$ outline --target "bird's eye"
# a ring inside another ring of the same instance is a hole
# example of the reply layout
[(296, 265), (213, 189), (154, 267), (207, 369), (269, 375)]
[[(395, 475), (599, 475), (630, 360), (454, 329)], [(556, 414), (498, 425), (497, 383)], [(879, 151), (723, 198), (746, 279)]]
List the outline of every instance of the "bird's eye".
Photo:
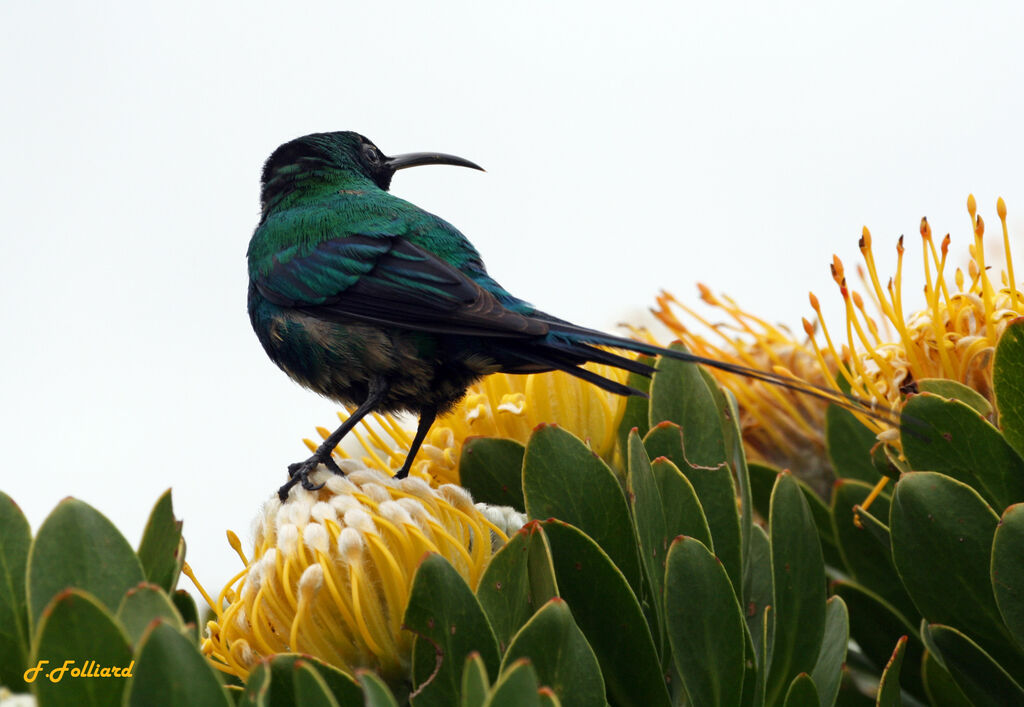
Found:
[(375, 168), (381, 164), (381, 156), (378, 150), (371, 145), (363, 145), (363, 156), (368, 165)]

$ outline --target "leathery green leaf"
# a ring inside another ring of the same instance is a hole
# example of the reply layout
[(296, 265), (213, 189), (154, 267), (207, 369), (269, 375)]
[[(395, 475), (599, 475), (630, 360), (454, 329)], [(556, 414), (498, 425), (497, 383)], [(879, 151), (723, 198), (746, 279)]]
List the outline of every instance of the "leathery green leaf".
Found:
[(522, 658), (513, 662), (503, 670), (492, 690), (484, 707), (541, 707), (542, 703), (538, 690), (538, 677), (530, 660)]
[(845, 663), (850, 634), (849, 629), (849, 616), (847, 608), (841, 597), (833, 596), (826, 601), (825, 628), (821, 649), (811, 675), (818, 692), (822, 707), (834, 704), (838, 693), (842, 675), (842, 668)]
[(122, 596), (131, 588), (144, 581), (143, 569), (132, 548), (113, 524), (105, 517), (86, 503), (72, 498), (67, 498), (60, 502), (44, 521), (31, 546), (28, 563), (27, 581), (30, 616), (33, 622), (37, 621), (43, 609), (56, 594), (68, 587), (76, 587), (85, 590), (113, 611), (119, 606)]
[[(867, 483), (851, 480), (841, 479), (835, 483), (831, 505), (832, 520), (838, 547), (845, 565), (854, 579), (860, 584), (883, 597), (914, 622), (918, 619), (916, 611), (902, 584), (894, 566), (890, 546), (881, 544), (866, 524), (865, 514), (861, 514), (861, 528), (856, 525), (854, 508), (865, 501), (872, 489)], [(871, 506), (871, 511), (879, 517), (889, 518), (891, 499), (883, 494), (877, 497)]]
[(358, 670), (356, 676), (365, 696), (365, 707), (398, 707), (398, 703), (388, 687), (376, 674), (371, 671), (365, 670)]
[(999, 417), (999, 423), (1006, 441), (1015, 448), (1018, 454), (1024, 457), (1024, 316), (1013, 321), (1004, 331), (997, 345), (993, 366), (993, 378)]
[(915, 470), (940, 472), (972, 486), (995, 508), (1002, 509), (1015, 502), (1024, 501), (1024, 459), (1010, 446), (1001, 433), (976, 411), (958, 400), (948, 400), (932, 394), (919, 394), (911, 397), (904, 406), (902, 418), (912, 420), (916, 424), (903, 423), (901, 433), (902, 447), (910, 465)]
[(799, 673), (790, 684), (787, 690), (784, 701), (785, 707), (819, 707), (819, 698), (816, 686), (812, 678), (806, 673)]
[(629, 436), (627, 446), (628, 467), (627, 488), (634, 526), (639, 543), (642, 564), (653, 599), (657, 627), (664, 626), (664, 620), (660, 598), (663, 592), (666, 556), (669, 540), (666, 534), (666, 527), (661, 496), (650, 462), (639, 436), (634, 429)]
[(993, 408), (986, 398), (972, 388), (951, 379), (936, 378), (916, 380), (918, 391), (930, 393), (951, 400), (958, 400), (966, 404), (980, 414), (987, 417), (992, 414)]
[(29, 523), (13, 499), (0, 491), (0, 684), (19, 692), (27, 689), (23, 679), (23, 673), (29, 666), (30, 639), (26, 592), (26, 575), (31, 536)]
[[(686, 431), (686, 446), (689, 462), (694, 465), (712, 467), (717, 466), (726, 460), (725, 444), (721, 421), (721, 412), (698, 366), (671, 358), (662, 357), (658, 360), (657, 371), (652, 378), (649, 409), (650, 428), (666, 421), (674, 423)], [(680, 344), (673, 344), (670, 348), (677, 350), (686, 350)]]
[(167, 489), (158, 499), (149, 517), (139, 545), (138, 556), (146, 575), (147, 581), (157, 585), (168, 593), (175, 589), (184, 559), (181, 543), (181, 534), (182, 522), (175, 519), (172, 505), (171, 490)]
[(667, 705), (669, 700), (653, 638), (636, 597), (621, 573), (597, 544), (579, 529), (558, 520), (550, 520), (541, 524), (550, 546), (560, 595), (573, 610), (578, 624), (598, 658), (611, 699), (621, 705), (650, 706)]
[(871, 450), (877, 443), (876, 435), (867, 427), (850, 411), (835, 405), (830, 405), (826, 411), (825, 437), (827, 453), (837, 478), (857, 479), (872, 484), (877, 482), (881, 476), (872, 459)]
[(177, 610), (162, 588), (152, 583), (143, 583), (127, 591), (117, 610), (116, 618), (127, 632), (132, 643), (138, 641), (152, 621), (162, 618), (180, 631), (184, 628), (184, 623)]
[(665, 583), (665, 611), (668, 634), (676, 667), (683, 681), (690, 705), (731, 705), (740, 703), (744, 679), (745, 637), (742, 614), (730, 581), (722, 565), (701, 542), (682, 536), (674, 540), (669, 550)]
[(650, 458), (664, 457), (672, 461), (686, 477), (694, 489), (702, 507), (712, 538), (714, 552), (726, 568), (734, 587), (742, 587), (741, 542), (741, 527), (739, 510), (736, 501), (736, 488), (732, 472), (722, 459), (717, 466), (694, 466), (689, 463), (689, 446), (685, 444), (683, 432), (675, 423), (665, 422), (652, 428), (644, 440), (645, 447)]
[(497, 438), (475, 437), (467, 440), (462, 449), (459, 462), (460, 484), (470, 491), (475, 501), (497, 505), (510, 506), (520, 511), (525, 509), (522, 487), (522, 469), (525, 447), (516, 440)]
[(923, 629), (922, 634), (929, 649), (934, 651), (954, 680), (968, 698), (976, 705), (997, 707), (1024, 704), (1024, 688), (979, 645), (962, 632), (952, 627), (938, 624), (928, 624)]
[(172, 706), (223, 707), (230, 704), (230, 700), (211, 666), (195, 645), (174, 626), (162, 620), (156, 620), (139, 641), (136, 665), (126, 701), (132, 707), (144, 707), (156, 704)]
[(546, 537), (537, 521), (530, 521), (505, 543), (488, 563), (477, 589), (477, 598), (489, 619), (499, 644), (500, 651), (504, 651), (513, 636), (539, 608), (558, 593), (554, 570)]
[(928, 622), (953, 626), (962, 630), (1009, 670), (1024, 672), (1024, 663), (1004, 625), (994, 597), (990, 574), (992, 543), (999, 518), (972, 487), (944, 475), (928, 472), (916, 472), (902, 476), (894, 494), (890, 526), (895, 564), (914, 603)]
[(579, 528), (597, 542), (611, 558), (636, 592), (640, 585), (639, 557), (627, 502), (614, 472), (578, 438), (554, 425), (540, 425), (534, 431), (527, 445), (524, 462), (523, 479), (525, 501), (528, 515), (534, 519), (558, 518)]
[(881, 597), (860, 585), (850, 582), (839, 581), (832, 584), (834, 594), (841, 597), (849, 608), (850, 615), (854, 617), (850, 624), (851, 637), (856, 641), (864, 656), (881, 672), (885, 667), (892, 654), (892, 648), (902, 635), (910, 636), (902, 669), (903, 688), (918, 696), (922, 693), (920, 670), (923, 647), (917, 636), (918, 628)]
[[(87, 592), (76, 588), (62, 591), (54, 597), (38, 618), (29, 670), (30, 686), (40, 705), (77, 707), (119, 705), (129, 676), (133, 673), (132, 654), (126, 637), (107, 608)], [(193, 652), (200, 657), (197, 649), (193, 647)]]
[(526, 623), (513, 639), (503, 659), (503, 668), (520, 658), (529, 658), (538, 676), (538, 682), (551, 688), (564, 706), (586, 707), (601, 703), (605, 696), (605, 687), (598, 661), (584, 635), (573, 619), (573, 615), (565, 601), (557, 597), (552, 599)]
[(904, 658), (908, 637), (901, 636), (882, 674), (877, 693), (876, 703), (877, 707), (902, 707), (900, 692), (900, 674)]
[(1024, 504), (1015, 504), (1005, 511), (994, 534), (992, 556), (991, 576), (996, 602), (1005, 624), (1020, 648), (1024, 648)]
[(812, 514), (796, 480), (787, 471), (779, 475), (772, 495), (769, 526), (773, 579), (773, 639), (770, 648), (769, 672), (766, 687), (766, 704), (781, 702), (782, 693), (797, 674), (813, 670), (820, 650), (825, 624), (825, 586), (824, 563)]
[(462, 670), (467, 656), (474, 651), (479, 653), (490, 674), (496, 676), (499, 661), (497, 643), (484, 611), (463, 579), (442, 555), (430, 554), (421, 563), (414, 578), (409, 601), (403, 621), (404, 626), (417, 635), (413, 652), (413, 683), (416, 688), (412, 702), (418, 707), (433, 705), (447, 707), (458, 702)]
[(462, 674), (460, 702), (460, 707), (482, 707), (486, 701), (490, 690), (490, 683), (486, 668), (479, 654), (474, 652), (468, 656)]

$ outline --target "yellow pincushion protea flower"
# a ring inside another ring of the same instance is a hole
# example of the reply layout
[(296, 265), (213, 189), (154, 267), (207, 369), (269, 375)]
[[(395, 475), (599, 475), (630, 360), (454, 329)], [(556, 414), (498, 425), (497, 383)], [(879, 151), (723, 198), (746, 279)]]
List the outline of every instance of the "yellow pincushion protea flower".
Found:
[[(528, 375), (492, 374), (470, 387), (466, 395), (452, 411), (436, 420), (416, 457), (409, 475), (437, 483), (459, 483), (458, 466), (462, 445), (471, 436), (501, 437), (525, 443), (536, 425), (543, 423), (555, 423), (586, 441), (597, 454), (609, 460), (614, 454), (618, 427), (625, 410), (625, 398), (603, 390), (566, 373), (555, 371)], [(365, 453), (361, 460), (368, 466), (392, 474), (402, 467), (413, 436), (391, 416), (372, 415), (375, 425), (362, 424), (353, 431)], [(596, 364), (587, 364), (586, 368), (601, 375), (624, 383), (628, 374), (623, 370)], [(341, 460), (349, 455), (340, 447), (334, 453)], [(325, 428), (316, 428), (322, 439), (331, 433)], [(305, 443), (313, 451), (317, 443), (307, 439)], [(339, 413), (341, 420), (348, 415)]]
[[(825, 325), (817, 299), (812, 293), (810, 302), (822, 327), (826, 345), (815, 349), (823, 359), (827, 356), (840, 361), (836, 375), (846, 380), (853, 394), (898, 412), (906, 393), (916, 391), (916, 382), (930, 378), (948, 379), (963, 383), (994, 403), (991, 365), (997, 341), (1009, 322), (1024, 313), (1024, 296), (1015, 282), (1004, 200), (998, 199), (997, 212), (1001, 220), (1006, 268), (994, 283), (985, 260), (983, 219), (977, 214), (975, 198), (969, 195), (967, 204), (974, 233), (967, 276), (957, 267), (951, 284), (946, 277), (950, 236), (946, 235), (937, 249), (927, 219), (921, 221), (925, 308), (906, 315), (901, 287), (904, 249), (902, 236), (897, 244), (897, 272), (883, 289), (875, 265), (870, 231), (864, 227), (860, 245), (867, 271), (863, 279), (869, 286), (868, 295), (885, 326), (895, 334), (887, 338), (867, 310), (862, 296), (848, 287), (842, 262), (835, 256), (832, 271), (846, 307), (845, 338), (833, 337)], [(884, 441), (897, 442), (896, 432), (874, 419), (862, 416), (862, 421), (877, 432)], [(821, 365), (832, 385), (838, 384), (826, 365)], [(837, 350), (836, 341), (841, 341), (842, 357)], [(805, 329), (813, 328), (805, 319)]]
[[(921, 221), (925, 308), (907, 313), (902, 292), (903, 239), (898, 240), (896, 273), (883, 288), (876, 268), (870, 231), (864, 228), (860, 245), (865, 267), (857, 270), (868, 294), (866, 298), (850, 288), (841, 259), (833, 258), (832, 273), (846, 306), (845, 337), (834, 336), (825, 324), (817, 296), (809, 294), (818, 321), (802, 320), (807, 339), (799, 341), (786, 328), (773, 326), (740, 308), (732, 299), (715, 297), (705, 286), (700, 286), (702, 300), (729, 316), (725, 323), (711, 323), (669, 294), (660, 296), (654, 314), (695, 353), (758, 368), (771, 368), (814, 384), (840, 390), (839, 380), (843, 378), (853, 395), (898, 414), (906, 393), (914, 391), (917, 380), (946, 377), (969, 386), (993, 402), (991, 363), (995, 346), (1008, 322), (1024, 313), (1024, 296), (1014, 277), (1004, 200), (998, 199), (997, 211), (1001, 221), (1006, 268), (994, 282), (984, 258), (984, 225), (972, 195), (967, 202), (975, 236), (966, 275), (958, 268), (948, 283), (948, 234), (937, 249), (927, 219)], [(712, 371), (722, 384), (736, 393), (743, 416), (744, 439), (752, 456), (818, 478), (806, 464), (827, 464), (823, 435), (825, 403), (762, 383)], [(887, 443), (898, 444), (898, 432), (874, 417), (858, 416)], [(676, 309), (714, 333), (717, 344), (683, 324)], [(816, 342), (819, 327), (825, 343)], [(869, 308), (880, 314), (881, 327)]]
[(524, 518), (510, 509), (476, 506), (464, 489), (449, 485), (434, 489), (420, 479), (397, 480), (352, 460), (341, 462), (345, 477), (319, 469), (312, 480), (325, 485), (315, 492), (296, 487), (284, 504), (275, 497), (268, 501), (254, 524), (254, 551), (251, 558), (246, 557), (236, 536), (229, 531), (229, 540), (246, 567), (229, 582), (214, 600), (185, 568), (217, 616), (209, 623), (202, 649), (216, 668), (244, 679), (262, 657), (285, 652), (305, 652), (352, 674), (357, 668), (369, 668), (391, 682), (408, 678), (413, 635), (401, 627), (415, 571), (426, 552), (443, 555), (474, 590), (494, 550), (522, 525)]

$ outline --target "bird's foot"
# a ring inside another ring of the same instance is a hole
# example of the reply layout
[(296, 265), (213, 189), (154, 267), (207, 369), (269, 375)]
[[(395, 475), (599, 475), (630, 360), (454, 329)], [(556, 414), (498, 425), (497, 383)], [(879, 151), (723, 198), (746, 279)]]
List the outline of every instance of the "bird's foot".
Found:
[(318, 452), (304, 461), (289, 465), (288, 469), (289, 479), (278, 491), (279, 498), (282, 502), (286, 500), (291, 488), (298, 484), (308, 491), (314, 491), (323, 488), (324, 483), (315, 484), (308, 478), (317, 468), (321, 463), (331, 471), (342, 476), (344, 473), (333, 459), (329, 453), (323, 458)]

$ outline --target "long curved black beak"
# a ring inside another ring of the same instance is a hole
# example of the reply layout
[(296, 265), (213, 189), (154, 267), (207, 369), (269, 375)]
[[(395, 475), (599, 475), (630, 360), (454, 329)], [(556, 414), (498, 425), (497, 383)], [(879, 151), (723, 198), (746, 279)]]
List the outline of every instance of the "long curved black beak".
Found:
[(465, 167), (485, 171), (482, 167), (470, 161), (460, 157), (444, 153), (430, 152), (418, 152), (397, 155), (385, 158), (385, 165), (393, 171), (410, 167), (433, 164), (441, 164)]

